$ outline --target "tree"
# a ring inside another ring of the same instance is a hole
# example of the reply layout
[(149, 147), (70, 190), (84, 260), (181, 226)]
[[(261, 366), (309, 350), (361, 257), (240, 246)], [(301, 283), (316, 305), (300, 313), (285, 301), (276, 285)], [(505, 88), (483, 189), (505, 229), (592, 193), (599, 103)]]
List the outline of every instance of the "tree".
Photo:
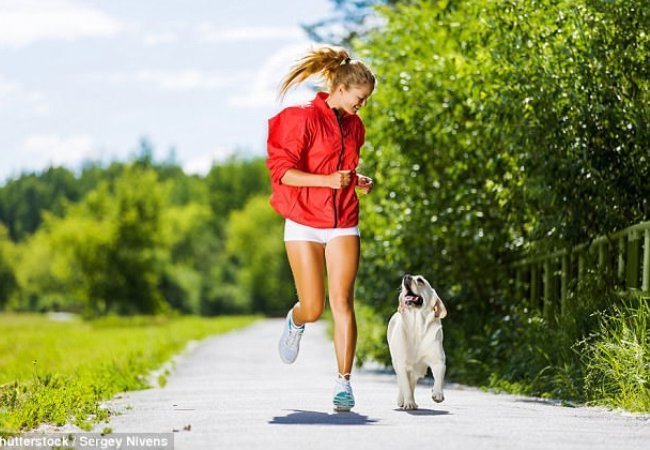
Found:
[(114, 229), (114, 244), (110, 251), (108, 270), (113, 280), (105, 298), (108, 311), (114, 306), (121, 313), (155, 313), (163, 310), (163, 300), (158, 289), (158, 285), (163, 271), (163, 255), (165, 244), (163, 240), (161, 214), (166, 201), (165, 188), (159, 184), (156, 173), (150, 169), (139, 169), (134, 166), (128, 168), (115, 187), (117, 205)]
[(18, 285), (15, 271), (10, 262), (11, 260), (12, 244), (9, 238), (7, 229), (4, 226), (0, 225), (0, 310), (4, 308), (13, 294), (17, 291)]
[(0, 189), (0, 221), (6, 225), (13, 240), (18, 241), (35, 231), (41, 225), (43, 212), (48, 211), (60, 216), (63, 212), (67, 203), (78, 201), (82, 193), (76, 181), (73, 173), (67, 169), (60, 167), (52, 167), (40, 174), (31, 173), (23, 175), (17, 179), (11, 180)]
[(264, 195), (251, 197), (242, 210), (232, 212), (228, 223), (226, 251), (231, 260), (235, 262), (236, 272), (235, 283), (248, 305), (250, 311), (258, 313), (282, 314), (295, 300), (292, 276), (284, 250), (282, 218), (274, 212), (268, 203), (268, 197)]
[(387, 20), (386, 27), (375, 31), (359, 49), (360, 54), (378, 74), (379, 83), (363, 114), (367, 129), (367, 142), (363, 150), (360, 171), (376, 179), (376, 188), (372, 195), (362, 198), (361, 231), (364, 238), (359, 295), (387, 315), (393, 307), (395, 289), (404, 273), (423, 273), (455, 307), (484, 311), (496, 302), (499, 283), (506, 275), (503, 262), (509, 253), (511, 244), (520, 236), (524, 212), (518, 193), (524, 178), (513, 157), (508, 124), (501, 121), (502, 99), (492, 77), (500, 69), (487, 58), (482, 42), (485, 25), (484, 10), (475, 2), (424, 2), (381, 9)]
[(261, 193), (270, 193), (270, 183), (264, 158), (256, 158), (248, 160), (243, 160), (236, 157), (232, 157), (223, 163), (212, 167), (206, 178), (209, 194), (209, 202), (219, 229), (223, 229), (229, 214), (233, 210), (241, 208), (251, 196)]
[(165, 300), (173, 309), (185, 313), (198, 314), (203, 311), (203, 307), (207, 302), (207, 295), (214, 283), (219, 282), (212, 277), (214, 268), (218, 264), (221, 242), (217, 239), (212, 224), (210, 207), (204, 203), (195, 202), (182, 206), (170, 206), (163, 211), (163, 227), (166, 241), (169, 247), (159, 288)]
[(399, 3), (404, 4), (410, 0), (331, 0), (335, 9), (331, 16), (310, 24), (304, 24), (303, 28), (312, 40), (318, 42), (323, 42), (350, 47), (355, 39), (366, 37), (368, 33), (378, 25), (377, 23), (380, 18), (375, 12), (375, 7), (380, 5), (393, 6)]

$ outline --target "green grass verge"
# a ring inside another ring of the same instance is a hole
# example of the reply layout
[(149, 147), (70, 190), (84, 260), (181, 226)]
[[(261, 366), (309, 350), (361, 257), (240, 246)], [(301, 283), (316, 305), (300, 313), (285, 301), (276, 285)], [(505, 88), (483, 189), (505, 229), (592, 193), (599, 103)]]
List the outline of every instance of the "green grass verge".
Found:
[(60, 425), (70, 422), (84, 429), (90, 429), (94, 423), (107, 419), (110, 413), (99, 404), (120, 392), (147, 388), (147, 373), (158, 367), (184, 348), (188, 341), (200, 339), (212, 334), (221, 333), (245, 326), (257, 319), (252, 316), (208, 318), (192, 317), (112, 317), (89, 321), (57, 322), (40, 315), (28, 314), (0, 314), (0, 429), (0, 436), (31, 429), (43, 423)]
[(615, 306), (610, 314), (603, 314), (599, 322), (599, 332), (581, 343), (580, 347), (585, 370), (585, 382), (586, 390), (591, 393), (591, 402), (612, 407), (618, 407), (637, 412), (650, 412), (650, 298), (638, 296), (626, 298), (619, 304)]

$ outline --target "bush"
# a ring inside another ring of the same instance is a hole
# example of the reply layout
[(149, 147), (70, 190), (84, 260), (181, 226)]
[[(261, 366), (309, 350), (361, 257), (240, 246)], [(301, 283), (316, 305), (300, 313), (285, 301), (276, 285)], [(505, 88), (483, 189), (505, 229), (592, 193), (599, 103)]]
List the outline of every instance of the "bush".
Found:
[[(445, 342), (450, 342), (449, 375), (485, 385), (500, 385), (523, 392), (585, 399), (583, 367), (571, 347), (599, 325), (593, 313), (611, 304), (613, 285), (600, 284), (608, 276), (596, 268), (568, 302), (571, 311), (557, 321), (516, 303), (510, 296), (508, 266), (534, 243), (537, 250), (567, 247), (650, 217), (650, 159), (648, 155), (650, 105), (647, 57), (650, 25), (650, 13), (643, 0), (605, 1), (570, 0), (421, 2), (402, 2), (395, 8), (379, 8), (387, 23), (357, 45), (360, 55), (378, 75), (377, 88), (363, 113), (368, 133), (359, 171), (376, 179), (376, 190), (362, 202), (363, 263), (360, 268), (358, 294), (378, 317), (386, 317), (393, 308), (393, 291), (404, 273), (424, 273), (449, 305)], [(364, 355), (374, 354), (375, 344), (361, 344)]]

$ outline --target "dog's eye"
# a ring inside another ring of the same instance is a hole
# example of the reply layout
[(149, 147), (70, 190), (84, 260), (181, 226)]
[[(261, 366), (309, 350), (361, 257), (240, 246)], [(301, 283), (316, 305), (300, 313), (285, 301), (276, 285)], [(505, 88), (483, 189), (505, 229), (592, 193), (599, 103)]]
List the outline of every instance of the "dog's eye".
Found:
[(421, 279), (423, 278), (417, 278), (417, 280), (416, 280), (418, 284), (424, 284), (423, 280)]

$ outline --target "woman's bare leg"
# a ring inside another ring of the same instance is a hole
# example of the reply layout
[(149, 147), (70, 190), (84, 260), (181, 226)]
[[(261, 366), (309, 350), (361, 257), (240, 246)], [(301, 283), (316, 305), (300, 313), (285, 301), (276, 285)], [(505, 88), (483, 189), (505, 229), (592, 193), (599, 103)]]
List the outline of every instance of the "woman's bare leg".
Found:
[(293, 309), (293, 323), (298, 326), (318, 320), (323, 311), (325, 300), (324, 273), (324, 247), (321, 243), (306, 241), (286, 241), (285, 246), (298, 295), (298, 302)]
[(357, 337), (357, 328), (354, 307), (354, 286), (359, 263), (360, 243), (358, 236), (340, 236), (330, 241), (325, 247), (325, 257), (327, 269), (329, 300), (334, 322), (334, 341), (339, 373), (349, 378), (348, 374), (352, 371)]

